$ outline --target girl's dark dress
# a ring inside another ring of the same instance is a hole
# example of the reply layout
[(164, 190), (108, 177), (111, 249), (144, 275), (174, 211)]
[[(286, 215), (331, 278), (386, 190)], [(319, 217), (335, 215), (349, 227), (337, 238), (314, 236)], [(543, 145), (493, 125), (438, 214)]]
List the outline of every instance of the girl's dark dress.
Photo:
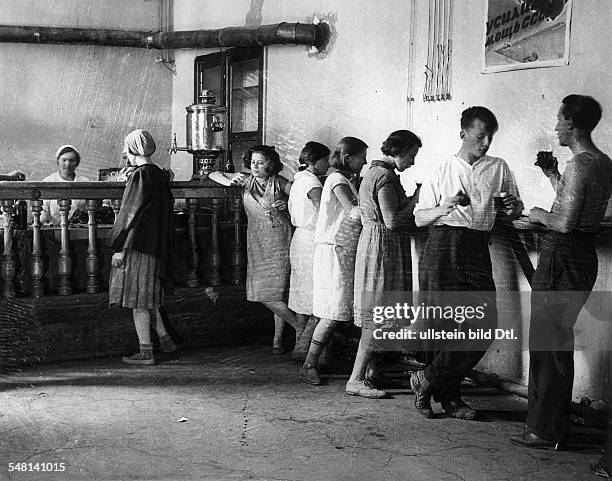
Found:
[(170, 270), (172, 266), (171, 257), (174, 251), (173, 195), (169, 187), (167, 173), (154, 164), (145, 164), (135, 168), (129, 178), (122, 200), (121, 207), (110, 236), (109, 243), (113, 252), (126, 251), (123, 266), (118, 268), (112, 266), (109, 285), (109, 304), (136, 309), (153, 309), (163, 304), (162, 282), (171, 279)]

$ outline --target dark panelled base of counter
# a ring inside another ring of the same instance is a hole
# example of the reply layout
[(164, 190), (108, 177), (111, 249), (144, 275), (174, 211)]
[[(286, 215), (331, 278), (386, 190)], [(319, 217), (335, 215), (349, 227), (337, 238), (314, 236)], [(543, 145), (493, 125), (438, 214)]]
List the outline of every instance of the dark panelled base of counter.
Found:
[[(0, 370), (13, 369), (26, 365), (48, 362), (122, 354), (135, 350), (138, 345), (130, 309), (108, 308), (108, 292), (96, 294), (81, 293), (69, 296), (48, 296), (37, 299), (24, 298), (0, 300)], [(271, 338), (273, 327), (272, 314), (260, 304), (247, 301), (243, 286), (221, 286), (217, 288), (219, 296), (214, 304), (204, 288), (179, 288), (166, 297), (166, 310), (170, 325), (168, 330), (175, 335), (178, 347), (212, 346), (249, 343), (259, 339)], [(156, 351), (158, 347), (157, 336), (152, 332), (152, 337)]]

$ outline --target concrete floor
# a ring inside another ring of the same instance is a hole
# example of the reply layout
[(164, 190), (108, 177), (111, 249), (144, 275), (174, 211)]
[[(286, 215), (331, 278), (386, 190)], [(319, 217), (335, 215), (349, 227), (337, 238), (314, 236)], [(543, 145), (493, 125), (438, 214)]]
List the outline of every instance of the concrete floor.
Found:
[[(133, 367), (120, 364), (118, 357), (47, 365), (0, 377), (0, 480), (297, 480), (576, 480), (594, 480), (587, 467), (599, 456), (603, 432), (576, 426), (571, 451), (560, 452), (524, 449), (508, 443), (508, 437), (520, 431), (526, 407), (525, 400), (487, 388), (467, 385), (465, 399), (483, 412), (482, 420), (470, 422), (450, 419), (441, 414), (431, 421), (416, 414), (410, 390), (395, 390), (393, 399), (369, 400), (344, 394), (347, 366), (334, 369), (325, 386), (310, 386), (297, 381), (297, 365), (288, 355), (272, 356), (263, 344), (184, 352), (153, 367)], [(66, 463), (64, 472), (8, 471), (9, 463)], [(391, 373), (406, 385), (408, 380), (400, 365)]]

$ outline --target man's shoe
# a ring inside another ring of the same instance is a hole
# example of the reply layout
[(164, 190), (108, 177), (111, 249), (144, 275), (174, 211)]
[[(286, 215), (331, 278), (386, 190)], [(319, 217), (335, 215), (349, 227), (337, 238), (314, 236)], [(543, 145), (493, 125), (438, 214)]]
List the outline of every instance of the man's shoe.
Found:
[(477, 411), (471, 407), (461, 399), (457, 398), (458, 399), (454, 399), (446, 400), (441, 402), (443, 408), (447, 413), (451, 417), (463, 420), (474, 420), (477, 416)]
[(388, 397), (388, 394), (384, 391), (376, 388), (366, 380), (361, 381), (351, 381), (347, 382), (346, 387), (346, 393), (350, 395), (357, 396), (374, 399), (380, 399)]
[(423, 371), (417, 371), (412, 373), (410, 380), (410, 385), (414, 393), (414, 403), (415, 407), (420, 414), (429, 419), (433, 418), (434, 416), (433, 410), (431, 406), (431, 388), (430, 384), (426, 379)]
[(306, 383), (313, 385), (321, 385), (322, 383), (317, 370), (316, 366), (306, 363), (300, 368), (299, 375), (299, 379)]
[(529, 448), (540, 449), (549, 449), (553, 448), (556, 450), (561, 450), (562, 444), (546, 440), (539, 437), (535, 434), (528, 430), (524, 430), (522, 434), (518, 437), (511, 437), (510, 440), (511, 443)]

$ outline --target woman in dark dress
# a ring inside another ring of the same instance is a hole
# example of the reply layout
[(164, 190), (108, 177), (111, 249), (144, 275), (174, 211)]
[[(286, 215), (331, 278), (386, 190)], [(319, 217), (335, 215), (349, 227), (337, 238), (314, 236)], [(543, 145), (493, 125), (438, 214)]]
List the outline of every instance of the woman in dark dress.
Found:
[(109, 286), (109, 304), (133, 309), (134, 322), (140, 345), (139, 353), (121, 359), (126, 364), (154, 365), (150, 330), (152, 313), (155, 318), (155, 326), (163, 352), (173, 352), (176, 347), (165, 328), (159, 309), (163, 304), (163, 291), (162, 282), (170, 279), (170, 257), (174, 251), (173, 198), (168, 182), (168, 174), (151, 161), (151, 155), (155, 152), (156, 146), (151, 134), (144, 130), (135, 130), (126, 136), (124, 150), (129, 162), (134, 168), (130, 175), (123, 195), (121, 207), (110, 236), (110, 246), (114, 250)]
[(385, 295), (390, 293), (412, 291), (412, 266), (409, 230), (413, 224), (413, 212), (418, 192), (411, 198), (407, 197), (395, 170), (402, 172), (413, 165), (418, 151), (422, 144), (419, 138), (409, 130), (399, 130), (390, 134), (381, 147), (382, 159), (372, 161), (362, 180), (359, 192), (359, 202), (363, 227), (359, 238), (355, 266), (354, 291), (354, 323), (363, 329), (352, 373), (346, 387), (347, 394), (371, 398), (385, 397), (386, 393), (379, 389), (367, 379), (367, 370), (374, 379), (374, 349), (372, 343), (374, 330), (386, 326), (373, 321), (374, 307), (386, 305)]

